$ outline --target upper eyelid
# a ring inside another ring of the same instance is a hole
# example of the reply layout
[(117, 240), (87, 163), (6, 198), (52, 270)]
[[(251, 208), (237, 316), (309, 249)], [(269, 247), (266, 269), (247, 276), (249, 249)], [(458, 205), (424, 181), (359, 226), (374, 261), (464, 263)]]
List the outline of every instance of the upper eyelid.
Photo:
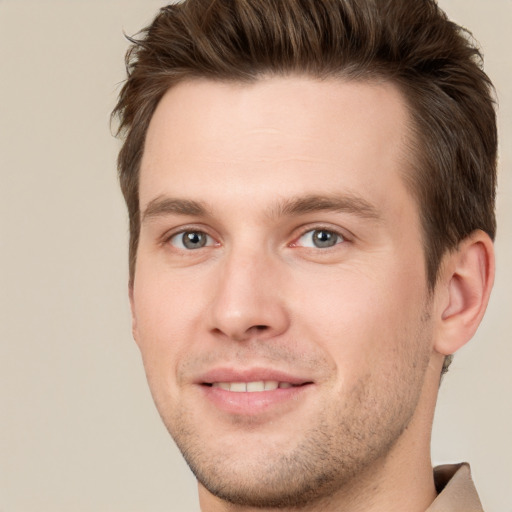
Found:
[[(341, 237), (347, 242), (352, 241), (355, 237), (350, 231), (342, 227), (323, 222), (314, 223), (314, 222), (294, 228), (286, 244), (288, 247), (297, 242), (300, 238), (310, 231), (323, 230), (331, 232)], [(201, 224), (190, 223), (166, 230), (159, 238), (160, 243), (165, 244), (169, 242), (173, 237), (186, 232), (200, 232), (210, 237), (217, 243), (221, 243), (222, 237), (213, 229)]]
[(326, 231), (331, 232), (341, 237), (347, 241), (351, 241), (354, 237), (352, 233), (346, 229), (342, 228), (338, 226), (333, 226), (326, 223), (319, 223), (317, 224), (309, 224), (298, 228), (297, 233), (293, 236), (293, 240), (296, 241), (307, 233), (313, 231)]
[[(319, 228), (315, 228), (311, 229), (307, 229), (299, 235), (294, 238), (293, 241), (288, 244), (288, 247), (295, 248), (300, 248), (308, 250), (317, 250), (326, 251), (330, 249), (333, 249), (339, 245), (344, 244), (350, 241), (344, 234), (336, 230), (331, 229)], [(334, 245), (322, 248), (316, 247), (303, 246), (300, 242), (303, 237), (309, 233), (315, 232), (316, 231), (325, 231), (333, 234), (340, 239)]]
[[(193, 230), (186, 230), (184, 231), (175, 233), (168, 238), (166, 243), (173, 246), (176, 250), (183, 250), (187, 251), (192, 250), (196, 251), (202, 249), (210, 247), (214, 247), (219, 245), (213, 237), (203, 231)], [(180, 245), (185, 246), (184, 233), (200, 233), (206, 237), (205, 244), (195, 248), (180, 247)], [(180, 236), (182, 239), (180, 244)]]
[(204, 226), (196, 224), (191, 224), (189, 225), (184, 225), (166, 230), (159, 238), (161, 242), (165, 243), (177, 235), (182, 234), (188, 232), (196, 232), (203, 233), (208, 236), (215, 240), (218, 240), (218, 236), (212, 234), (211, 230)]

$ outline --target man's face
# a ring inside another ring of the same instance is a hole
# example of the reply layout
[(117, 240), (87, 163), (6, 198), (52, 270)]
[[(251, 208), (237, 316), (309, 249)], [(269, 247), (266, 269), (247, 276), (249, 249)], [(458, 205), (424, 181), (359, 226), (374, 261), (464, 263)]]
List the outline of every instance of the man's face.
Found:
[(408, 114), (400, 94), (390, 85), (288, 77), (263, 79), (251, 85), (198, 81), (185, 82), (171, 89), (159, 104), (149, 127), (140, 176), (141, 229), (132, 297), (134, 334), (141, 351), (151, 391), (162, 418), (198, 478), (203, 493), (209, 492), (235, 503), (265, 506), (293, 505), (330, 494), (385, 459), (415, 415), (432, 349), (432, 334), (418, 208), (404, 183)]

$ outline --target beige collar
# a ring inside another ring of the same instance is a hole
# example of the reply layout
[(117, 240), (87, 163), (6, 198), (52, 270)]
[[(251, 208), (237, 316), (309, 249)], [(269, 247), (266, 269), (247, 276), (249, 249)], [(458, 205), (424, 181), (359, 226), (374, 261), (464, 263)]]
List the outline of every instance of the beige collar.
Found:
[(483, 512), (482, 506), (473, 482), (471, 477), (470, 468), (466, 462), (461, 464), (447, 465), (439, 466), (434, 469), (434, 476), (436, 487), (439, 493), (437, 497), (426, 512)]

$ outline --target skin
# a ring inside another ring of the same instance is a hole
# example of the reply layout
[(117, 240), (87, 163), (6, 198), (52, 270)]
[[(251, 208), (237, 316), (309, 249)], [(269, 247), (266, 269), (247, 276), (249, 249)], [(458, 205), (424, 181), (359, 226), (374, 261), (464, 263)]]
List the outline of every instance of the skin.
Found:
[[(407, 152), (409, 114), (400, 93), (390, 84), (322, 81), (297, 76), (265, 78), (249, 85), (196, 80), (174, 86), (161, 101), (149, 126), (140, 177), (141, 232), (131, 296), (134, 336), (140, 348), (153, 397), (164, 422), (197, 477), (202, 511), (291, 510), (424, 511), (435, 497), (429, 451), (430, 430), (443, 358), (469, 339), (484, 311), (492, 277), (492, 244), (479, 232), (460, 249), (446, 257), (435, 293), (428, 293), (418, 207), (402, 180), (409, 167)], [(215, 389), (208, 384), (231, 376), (233, 381), (294, 380), (301, 385), (288, 390), (241, 394)], [(318, 235), (328, 245), (319, 247), (313, 236)]]

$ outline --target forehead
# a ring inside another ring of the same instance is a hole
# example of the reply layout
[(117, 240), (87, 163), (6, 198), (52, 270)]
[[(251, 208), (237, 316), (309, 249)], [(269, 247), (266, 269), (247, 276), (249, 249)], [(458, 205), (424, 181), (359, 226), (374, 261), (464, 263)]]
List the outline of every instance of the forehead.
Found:
[(407, 168), (406, 148), (409, 135), (409, 116), (403, 97), (395, 86), (386, 82), (357, 82), (338, 79), (320, 80), (298, 76), (285, 77), (267, 77), (250, 84), (197, 80), (182, 82), (169, 90), (158, 105), (148, 129), (141, 169), (140, 186), (141, 210), (158, 195), (179, 195), (202, 200), (206, 192), (213, 200), (219, 180), (229, 185), (231, 192), (243, 196), (248, 189), (255, 198), (260, 191), (263, 195), (290, 193), (296, 195), (308, 193), (324, 193), (339, 188), (351, 193), (355, 191), (377, 194), (386, 203), (387, 188), (404, 187), (400, 176)]

